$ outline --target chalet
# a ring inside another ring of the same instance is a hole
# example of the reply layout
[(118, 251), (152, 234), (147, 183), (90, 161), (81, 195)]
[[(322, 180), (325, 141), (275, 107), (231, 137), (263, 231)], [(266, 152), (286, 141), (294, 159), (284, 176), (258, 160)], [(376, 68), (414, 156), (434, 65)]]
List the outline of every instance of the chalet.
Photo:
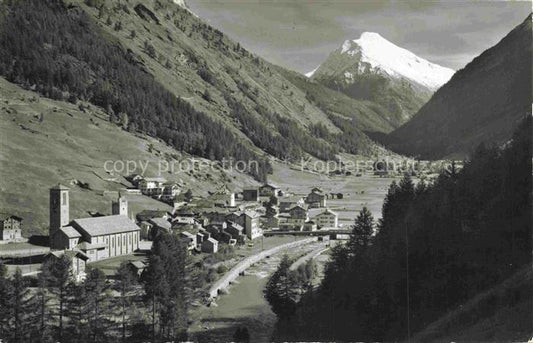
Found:
[(127, 265), (136, 276), (137, 274), (137, 276), (139, 279), (147, 266), (144, 262), (140, 261), (129, 261)]
[(317, 213), (312, 213), (311, 216), (313, 220), (317, 223), (318, 227), (323, 228), (337, 228), (338, 226), (338, 214), (332, 211), (328, 208), (325, 209)]
[(279, 187), (271, 183), (264, 183), (259, 189), (260, 196), (269, 196), (269, 197), (273, 195), (276, 196), (278, 196)]
[(136, 215), (136, 220), (140, 222), (145, 221), (149, 221), (150, 219), (157, 218), (162, 218), (166, 220), (168, 220), (169, 217), (170, 219), (170, 213), (164, 210), (144, 210), (140, 212)]
[(11, 215), (0, 220), (0, 240), (5, 241), (11, 241), (20, 240), (22, 237), (21, 233), (22, 225), (22, 218), (17, 216)]
[(244, 244), (245, 237), (244, 234), (244, 227), (238, 224), (234, 223), (229, 223), (225, 230), (224, 231), (230, 234), (232, 238), (236, 240), (239, 244)]
[(289, 209), (288, 213), (281, 214), (279, 217), (280, 219), (279, 225), (281, 230), (292, 230), (299, 231), (303, 230), (305, 224), (309, 219), (307, 207), (304, 205), (296, 205)]
[(316, 231), (317, 229), (317, 223), (316, 225), (315, 221), (310, 220), (306, 222), (305, 222), (303, 226), (303, 231)]
[(219, 207), (234, 207), (236, 206), (235, 197), (235, 193), (227, 191), (225, 192), (219, 192), (215, 193), (210, 196), (209, 196), (208, 200), (211, 201), (214, 206)]
[(305, 203), (305, 202), (303, 198), (299, 196), (294, 196), (290, 197), (285, 197), (280, 199), (279, 204), (279, 211), (282, 212), (286, 212), (291, 208), (297, 205), (302, 205), (302, 207)]
[(256, 187), (247, 187), (249, 188), (244, 188), (242, 193), (243, 195), (243, 201), (249, 201), (258, 202), (259, 200), (259, 189)]
[(314, 208), (319, 208), (326, 207), (326, 195), (322, 192), (315, 191), (317, 190), (317, 188), (313, 188), (313, 190), (307, 196), (305, 200), (305, 203), (309, 205), (309, 207)]
[(209, 238), (202, 242), (201, 247), (202, 252), (211, 253), (216, 253), (218, 250), (218, 241), (212, 238)]
[(139, 189), (141, 190), (142, 194), (150, 196), (158, 196), (162, 194), (163, 193), (164, 185), (167, 181), (165, 178), (159, 177), (153, 177), (149, 178), (145, 178), (141, 180), (140, 181), (138, 185)]
[(161, 200), (168, 202), (170, 202), (174, 200), (176, 196), (180, 194), (180, 190), (181, 191), (179, 187), (176, 183), (170, 182), (171, 183), (167, 183), (163, 184), (163, 186), (161, 196)]
[(198, 232), (197, 234), (196, 232), (196, 239), (197, 245), (201, 245), (204, 241), (205, 240), (207, 239), (205, 235), (202, 233)]
[(143, 180), (143, 176), (139, 174), (130, 174), (126, 179), (132, 183), (135, 187), (139, 187), (138, 186), (141, 180)]
[(189, 251), (193, 250), (196, 246), (196, 236), (187, 231), (182, 231), (184, 232), (180, 232), (180, 236), (187, 247), (188, 252)]
[(167, 220), (163, 218), (153, 218), (148, 220), (148, 221), (152, 226), (151, 230), (148, 232), (150, 232), (150, 236), (153, 240), (157, 235), (157, 234), (161, 232), (165, 232), (169, 233), (170, 232), (172, 227), (171, 223)]
[[(72, 250), (76, 249), (86, 253), (90, 262), (110, 257), (131, 254), (139, 248), (140, 232), (140, 228), (124, 214), (119, 214), (80, 219), (70, 221), (69, 216), (69, 189), (61, 184), (50, 189), (50, 245), (52, 249), (59, 250), (67, 249)], [(119, 201), (120, 204), (125, 206), (120, 211), (127, 213), (127, 201)]]

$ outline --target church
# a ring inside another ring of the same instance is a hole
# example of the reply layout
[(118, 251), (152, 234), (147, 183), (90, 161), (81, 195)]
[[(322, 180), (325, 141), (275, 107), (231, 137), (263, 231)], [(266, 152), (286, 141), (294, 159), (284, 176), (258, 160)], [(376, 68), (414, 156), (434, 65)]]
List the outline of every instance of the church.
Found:
[(50, 246), (52, 250), (80, 250), (88, 256), (88, 262), (92, 262), (107, 258), (130, 254), (139, 249), (140, 229), (128, 216), (128, 209), (127, 200), (122, 197), (112, 203), (112, 215), (70, 220), (69, 215), (69, 188), (59, 184), (50, 189)]

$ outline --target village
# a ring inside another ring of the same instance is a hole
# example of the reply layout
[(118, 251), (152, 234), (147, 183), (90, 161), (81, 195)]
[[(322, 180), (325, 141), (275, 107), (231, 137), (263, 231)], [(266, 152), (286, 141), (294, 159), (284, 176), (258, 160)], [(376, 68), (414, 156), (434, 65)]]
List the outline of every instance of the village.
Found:
[[(205, 197), (195, 196), (191, 190), (185, 190), (177, 183), (168, 181), (161, 177), (146, 177), (136, 174), (127, 177), (133, 186), (123, 190), (110, 204), (110, 215), (94, 212), (87, 218), (70, 218), (70, 188), (59, 183), (50, 188), (48, 244), (32, 245), (22, 235), (23, 218), (9, 214), (0, 221), (0, 257), (11, 272), (20, 267), (24, 275), (29, 276), (39, 274), (39, 264), (50, 258), (56, 259), (66, 254), (72, 259), (72, 275), (77, 282), (84, 279), (86, 266), (93, 264), (100, 266), (110, 265), (118, 267), (113, 261), (129, 261), (131, 268), (140, 276), (146, 266), (146, 256), (152, 241), (161, 231), (178, 235), (189, 255), (200, 256), (215, 254), (221, 250), (240, 248), (256, 252), (253, 248), (258, 242), (263, 250), (265, 236), (284, 236), (294, 234), (305, 235), (322, 230), (329, 239), (329, 231), (340, 229), (338, 214), (326, 206), (329, 199), (343, 199), (343, 193), (327, 193), (319, 187), (312, 188), (306, 196), (299, 196), (289, 193), (272, 183), (267, 183), (254, 187), (246, 187), (241, 190), (231, 190), (225, 187), (214, 192)], [(127, 197), (135, 193), (170, 204), (172, 211), (146, 208), (135, 213), (129, 208)], [(267, 238), (273, 240), (267, 246), (277, 245), (271, 237)]]

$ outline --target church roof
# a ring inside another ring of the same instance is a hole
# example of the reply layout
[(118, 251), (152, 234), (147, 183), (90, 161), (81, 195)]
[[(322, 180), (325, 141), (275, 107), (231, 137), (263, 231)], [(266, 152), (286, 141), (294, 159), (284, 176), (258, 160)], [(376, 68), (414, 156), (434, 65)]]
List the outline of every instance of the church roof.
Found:
[(61, 231), (69, 238), (76, 238), (81, 237), (81, 234), (75, 229), (71, 226), (66, 226), (59, 229)]
[(84, 231), (91, 236), (98, 236), (108, 234), (113, 234), (125, 232), (136, 231), (141, 229), (125, 215), (110, 215), (112, 216), (95, 217), (91, 218), (77, 219), (73, 221), (74, 225), (80, 229)]

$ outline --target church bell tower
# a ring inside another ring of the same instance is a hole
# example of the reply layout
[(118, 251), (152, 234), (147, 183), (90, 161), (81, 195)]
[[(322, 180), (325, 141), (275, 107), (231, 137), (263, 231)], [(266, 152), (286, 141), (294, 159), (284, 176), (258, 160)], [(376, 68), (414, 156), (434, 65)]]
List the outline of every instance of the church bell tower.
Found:
[(69, 189), (61, 184), (59, 184), (50, 189), (50, 224), (49, 233), (51, 238), (55, 233), (58, 230), (62, 227), (68, 225), (70, 221), (69, 218)]

